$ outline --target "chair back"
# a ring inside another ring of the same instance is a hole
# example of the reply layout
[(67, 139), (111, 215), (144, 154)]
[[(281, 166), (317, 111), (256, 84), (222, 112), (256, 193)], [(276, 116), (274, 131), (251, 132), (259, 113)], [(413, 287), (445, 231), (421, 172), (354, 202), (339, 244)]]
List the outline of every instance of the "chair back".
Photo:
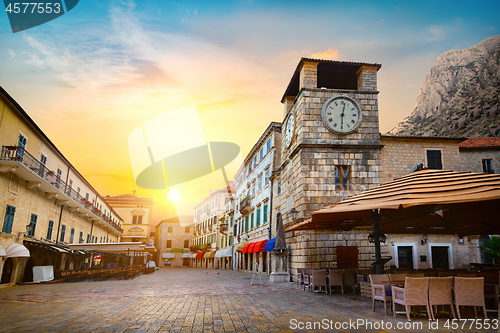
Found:
[(405, 273), (399, 273), (397, 274), (389, 274), (389, 277), (391, 281), (405, 281), (407, 274)]
[(329, 285), (332, 286), (342, 286), (343, 284), (343, 270), (339, 270), (339, 269), (334, 270), (330, 269), (329, 272)]
[(430, 277), (429, 286), (429, 305), (446, 305), (453, 304), (452, 290), (454, 279), (453, 277)]
[(312, 282), (315, 286), (319, 286), (322, 285), (326, 286), (327, 282), (327, 271), (325, 270), (313, 270), (312, 273)]
[(422, 305), (428, 303), (429, 283), (429, 277), (417, 278), (407, 277), (405, 284), (405, 305)]
[(356, 283), (357, 285), (357, 278), (356, 271), (352, 270), (344, 270), (343, 275), (343, 285), (346, 286), (354, 286)]
[(476, 273), (458, 273), (458, 277), (476, 277)]
[(456, 305), (475, 306), (483, 306), (485, 301), (484, 298), (484, 278), (482, 277), (471, 278), (463, 277), (455, 277), (454, 282), (455, 301)]
[(411, 273), (407, 274), (407, 277), (425, 277), (425, 274), (423, 273)]
[(371, 284), (383, 284), (382, 280), (383, 281), (390, 281), (389, 276), (388, 274), (370, 274), (369, 277)]

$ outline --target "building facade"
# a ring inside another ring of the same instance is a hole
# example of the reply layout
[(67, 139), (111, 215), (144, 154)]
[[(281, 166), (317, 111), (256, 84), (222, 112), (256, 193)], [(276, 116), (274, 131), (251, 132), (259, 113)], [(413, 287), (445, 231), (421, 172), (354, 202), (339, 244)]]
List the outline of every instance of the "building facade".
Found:
[(54, 270), (60, 270), (89, 267), (91, 258), (82, 252), (69, 250), (67, 244), (84, 243), (108, 243), (119, 242), (122, 235), (123, 220), (118, 214), (63, 155), (16, 101), (4, 90), (0, 87), (0, 107), (2, 114), (0, 121), (0, 143), (2, 147), (0, 158), (0, 213), (3, 218), (2, 231), (0, 235), (0, 246), (7, 251), (4, 256), (0, 255), (0, 269), (2, 273), (2, 283), (14, 283), (20, 281), (32, 281), (33, 275), (32, 270), (34, 266), (54, 266)]
[(193, 216), (180, 216), (174, 218), (166, 219), (160, 222), (155, 229), (155, 247), (157, 248), (159, 255), (159, 262), (156, 264), (160, 267), (175, 267), (190, 266), (192, 255), (189, 248), (192, 244), (194, 231), (193, 222)]
[[(235, 247), (233, 257), (233, 269), (253, 271), (257, 270), (262, 273), (269, 273), (270, 257), (267, 252), (263, 251), (249, 253), (243, 249), (245, 244), (271, 239), (270, 225), (272, 202), (272, 182), (271, 177), (272, 173), (280, 164), (281, 124), (273, 121), (267, 128), (253, 147), (235, 176), (236, 198), (234, 204), (234, 216), (230, 216), (234, 223), (230, 223), (235, 241)], [(232, 204), (230, 203), (228, 209), (232, 210)]]
[(226, 249), (232, 246), (233, 242), (233, 238), (228, 231), (228, 225), (225, 218), (226, 204), (235, 194), (235, 190), (230, 182), (229, 187), (209, 192), (208, 196), (198, 205), (194, 209), (194, 229), (193, 248), (194, 256), (192, 264), (197, 267), (216, 268), (220, 268), (222, 260), (215, 256), (217, 250)]
[(111, 196), (107, 195), (105, 198), (106, 202), (123, 218), (123, 222), (122, 227), (123, 229), (122, 242), (140, 242), (147, 245), (154, 245), (149, 243), (151, 228), (152, 211), (154, 204), (153, 199), (149, 198), (144, 198), (136, 196), (136, 191), (132, 191), (134, 193), (115, 196)]

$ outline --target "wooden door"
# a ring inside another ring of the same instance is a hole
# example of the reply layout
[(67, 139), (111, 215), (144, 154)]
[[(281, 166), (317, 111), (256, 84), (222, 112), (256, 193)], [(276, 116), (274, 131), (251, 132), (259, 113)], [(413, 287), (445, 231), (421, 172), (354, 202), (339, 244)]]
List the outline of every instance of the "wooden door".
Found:
[(336, 246), (337, 254), (337, 268), (339, 269), (358, 268), (358, 250), (357, 246), (338, 246), (337, 248)]

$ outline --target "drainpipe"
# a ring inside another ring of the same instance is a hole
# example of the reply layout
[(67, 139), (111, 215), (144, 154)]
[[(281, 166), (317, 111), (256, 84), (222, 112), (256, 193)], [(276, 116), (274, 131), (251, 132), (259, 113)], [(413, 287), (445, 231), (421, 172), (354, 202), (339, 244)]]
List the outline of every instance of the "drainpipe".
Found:
[[(61, 206), (60, 216), (59, 217), (57, 233), (56, 240), (56, 245), (59, 241), (59, 236), (61, 224), (62, 217), (64, 205), (63, 203)], [(57, 199), (55, 199), (56, 203), (57, 205)]]

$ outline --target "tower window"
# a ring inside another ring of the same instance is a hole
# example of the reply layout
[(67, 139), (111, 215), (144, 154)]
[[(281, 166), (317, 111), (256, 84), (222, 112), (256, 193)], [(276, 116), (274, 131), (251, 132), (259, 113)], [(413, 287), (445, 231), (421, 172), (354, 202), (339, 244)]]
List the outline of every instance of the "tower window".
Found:
[(334, 172), (335, 186), (335, 190), (349, 190), (350, 186), (350, 166), (335, 166)]

